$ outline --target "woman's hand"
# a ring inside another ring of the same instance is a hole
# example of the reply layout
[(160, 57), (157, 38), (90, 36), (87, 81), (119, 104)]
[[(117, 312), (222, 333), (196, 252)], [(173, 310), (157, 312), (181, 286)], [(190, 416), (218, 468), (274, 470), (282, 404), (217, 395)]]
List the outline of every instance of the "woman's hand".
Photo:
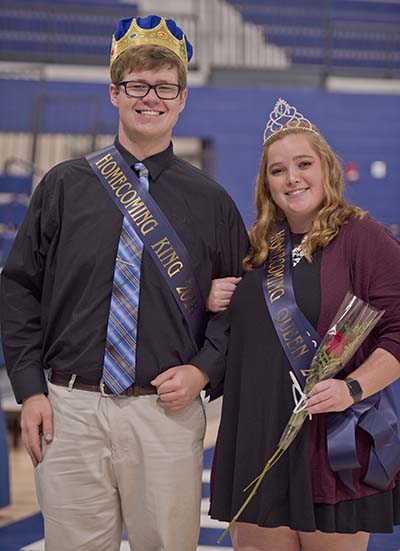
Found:
[(327, 379), (316, 384), (310, 392), (308, 396), (306, 411), (311, 415), (319, 413), (338, 412), (343, 411), (352, 405), (353, 405), (354, 401), (350, 393), (348, 386), (344, 380), (334, 379)]
[[(400, 362), (389, 352), (378, 347), (364, 362), (360, 367), (350, 373), (351, 378), (357, 380), (361, 386), (362, 390), (362, 398), (366, 398), (388, 386), (400, 377)], [(344, 411), (354, 403), (347, 385), (344, 380), (334, 379), (327, 379), (316, 384), (310, 392), (308, 396), (306, 411), (310, 414)]]
[(214, 313), (220, 312), (225, 310), (228, 308), (232, 295), (241, 279), (236, 277), (226, 277), (212, 280), (210, 291), (206, 303), (206, 309)]

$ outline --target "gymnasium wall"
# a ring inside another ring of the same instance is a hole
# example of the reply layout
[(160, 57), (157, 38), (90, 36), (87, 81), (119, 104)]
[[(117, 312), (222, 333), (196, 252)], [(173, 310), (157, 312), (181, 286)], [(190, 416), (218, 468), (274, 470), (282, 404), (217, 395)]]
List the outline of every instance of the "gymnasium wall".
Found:
[[(324, 91), (285, 89), (265, 86), (255, 87), (232, 87), (220, 86), (194, 87), (190, 89), (186, 107), (175, 130), (177, 136), (199, 137), (211, 143), (213, 175), (232, 195), (241, 211), (247, 224), (251, 223), (253, 215), (253, 189), (262, 149), (262, 137), (266, 119), (276, 100), (281, 97), (293, 104), (316, 124), (342, 160), (349, 178), (347, 192), (350, 200), (369, 210), (371, 214), (400, 234), (400, 96), (363, 94), (333, 93)], [(92, 133), (107, 134), (116, 132), (117, 115), (108, 98), (108, 86), (104, 84), (5, 80), (1, 82), (0, 103), (0, 131), (27, 132), (35, 128), (42, 132)]]

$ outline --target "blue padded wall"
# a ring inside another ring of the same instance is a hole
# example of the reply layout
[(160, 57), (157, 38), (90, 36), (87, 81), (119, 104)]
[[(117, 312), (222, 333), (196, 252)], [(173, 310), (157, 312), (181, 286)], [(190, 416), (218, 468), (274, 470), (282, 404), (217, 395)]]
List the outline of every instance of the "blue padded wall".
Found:
[[(348, 185), (348, 194), (350, 199), (368, 210), (377, 218), (387, 224), (400, 224), (400, 96), (388, 95), (333, 93), (316, 90), (300, 90), (265, 87), (215, 87), (190, 88), (187, 105), (175, 130), (177, 136), (195, 136), (209, 140), (212, 145), (215, 164), (215, 178), (232, 194), (248, 225), (253, 219), (253, 189), (262, 150), (262, 134), (268, 114), (278, 97), (283, 97), (315, 122), (344, 163), (355, 163), (359, 168), (359, 180)], [(109, 102), (107, 85), (80, 83), (42, 83), (31, 81), (4, 81), (1, 86), (0, 107), (0, 131), (28, 131), (33, 129), (37, 97), (45, 93), (46, 102), (41, 125), (42, 132), (89, 132), (95, 127), (101, 132), (116, 133), (117, 114)], [(380, 179), (373, 177), (369, 168), (374, 161), (384, 161), (387, 167), (386, 176)]]

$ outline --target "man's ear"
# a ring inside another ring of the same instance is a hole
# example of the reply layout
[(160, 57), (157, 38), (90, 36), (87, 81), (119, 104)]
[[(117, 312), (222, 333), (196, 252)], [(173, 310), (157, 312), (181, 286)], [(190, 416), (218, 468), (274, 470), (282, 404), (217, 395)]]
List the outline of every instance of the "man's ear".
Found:
[(119, 108), (119, 87), (112, 83), (111, 83), (109, 87), (109, 91), (110, 99), (111, 102), (114, 107)]
[(179, 112), (181, 112), (184, 110), (188, 94), (188, 90), (186, 87), (181, 93), (179, 97)]

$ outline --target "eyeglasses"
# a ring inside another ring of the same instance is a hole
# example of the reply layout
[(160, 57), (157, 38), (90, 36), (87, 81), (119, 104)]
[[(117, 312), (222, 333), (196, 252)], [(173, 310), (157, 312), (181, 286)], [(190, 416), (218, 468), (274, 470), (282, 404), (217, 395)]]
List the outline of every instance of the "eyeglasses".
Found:
[(135, 81), (123, 81), (116, 84), (118, 86), (123, 86), (126, 94), (128, 97), (143, 98), (149, 93), (151, 89), (154, 89), (156, 94), (159, 99), (168, 100), (176, 99), (183, 87), (177, 84), (162, 83), (154, 85), (149, 84), (145, 82)]

